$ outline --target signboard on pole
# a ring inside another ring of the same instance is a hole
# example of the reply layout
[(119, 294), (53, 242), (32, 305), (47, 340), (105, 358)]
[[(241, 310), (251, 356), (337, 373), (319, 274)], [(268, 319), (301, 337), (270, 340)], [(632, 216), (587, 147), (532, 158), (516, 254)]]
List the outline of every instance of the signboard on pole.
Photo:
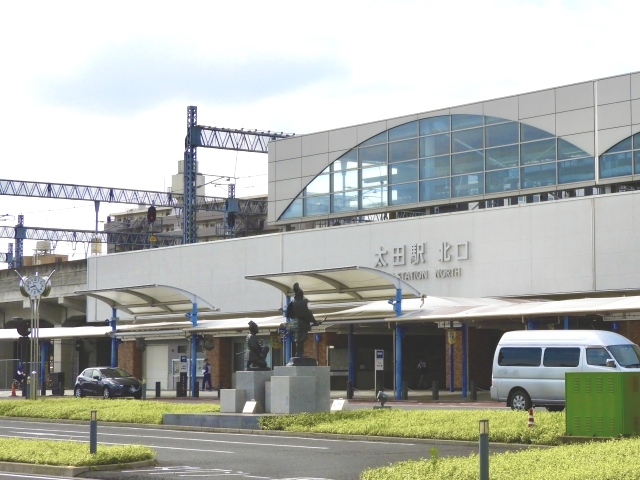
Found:
[(187, 356), (185, 355), (181, 355), (180, 358), (180, 373), (187, 373), (188, 369), (187, 364)]
[(383, 371), (384, 369), (384, 350), (375, 350), (375, 371)]

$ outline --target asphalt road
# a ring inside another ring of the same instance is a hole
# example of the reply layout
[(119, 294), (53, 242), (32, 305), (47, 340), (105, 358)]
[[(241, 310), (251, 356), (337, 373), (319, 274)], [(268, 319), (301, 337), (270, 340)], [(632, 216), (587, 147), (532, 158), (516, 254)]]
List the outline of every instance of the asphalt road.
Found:
[[(324, 439), (265, 435), (210, 433), (191, 431), (156, 429), (141, 427), (117, 427), (98, 424), (98, 442), (106, 444), (142, 444), (152, 447), (157, 453), (158, 467), (118, 472), (92, 472), (81, 475), (86, 478), (103, 479), (177, 479), (186, 477), (230, 479), (299, 480), (321, 479), (342, 480), (357, 479), (360, 472), (367, 468), (381, 466), (401, 460), (427, 458), (432, 447), (436, 447), (439, 457), (452, 456), (466, 456), (472, 452), (477, 452), (477, 446), (459, 443), (443, 442), (433, 444), (415, 443), (408, 439), (399, 443)], [(43, 438), (57, 440), (72, 440), (88, 442), (89, 430), (88, 425), (0, 420), (0, 437)], [(492, 446), (491, 451), (515, 450), (516, 447)], [(15, 474), (4, 474), (0, 473), (0, 480)], [(37, 476), (41, 479), (47, 476)]]

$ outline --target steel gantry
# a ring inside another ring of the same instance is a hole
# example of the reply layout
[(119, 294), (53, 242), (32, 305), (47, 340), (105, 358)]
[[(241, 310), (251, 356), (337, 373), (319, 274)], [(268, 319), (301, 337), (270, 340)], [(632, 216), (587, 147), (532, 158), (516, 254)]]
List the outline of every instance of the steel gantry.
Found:
[[(112, 232), (85, 230), (61, 229), (29, 227), (20, 224), (15, 227), (0, 227), (0, 238), (11, 238), (16, 240), (16, 244), (21, 244), (25, 240), (48, 240), (54, 242), (89, 243), (97, 243), (142, 246), (170, 246), (181, 244), (181, 237), (154, 233), (136, 233)], [(0, 253), (0, 263), (8, 263), (10, 268), (18, 268), (22, 266), (22, 255), (18, 256), (18, 247), (14, 257), (13, 250), (13, 244), (9, 244), (8, 253)]]
[[(95, 201), (136, 205), (153, 205), (157, 207), (164, 206), (179, 208), (183, 207), (183, 194), (174, 194), (166, 192), (139, 190), (81, 185), (49, 183), (18, 180), (0, 179), (0, 195), (72, 200)], [(209, 211), (225, 211), (226, 198), (222, 197), (202, 196), (196, 196), (194, 203), (196, 210)], [(240, 206), (242, 213), (248, 214), (257, 213), (266, 213), (266, 201), (258, 200), (240, 200)]]
[[(197, 106), (187, 106), (187, 133), (185, 139), (184, 166), (184, 181), (183, 240), (184, 244), (197, 242), (196, 212), (195, 203), (197, 186), (196, 182), (197, 176), (197, 147), (202, 147), (262, 153), (267, 153), (267, 146), (269, 141), (289, 137), (293, 135), (268, 131), (233, 129), (204, 126), (197, 124)], [(241, 213), (238, 209), (240, 205), (234, 200), (234, 195), (230, 194), (224, 206), (225, 217), (230, 214)]]

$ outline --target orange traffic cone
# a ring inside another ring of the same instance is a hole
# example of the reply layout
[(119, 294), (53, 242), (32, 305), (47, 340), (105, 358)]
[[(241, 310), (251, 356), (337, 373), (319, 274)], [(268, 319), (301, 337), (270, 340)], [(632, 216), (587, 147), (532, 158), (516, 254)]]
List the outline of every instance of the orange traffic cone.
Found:
[(12, 385), (11, 396), (14, 397), (16, 396), (16, 386), (15, 382), (12, 382)]
[(534, 423), (533, 408), (530, 408), (528, 412), (529, 416), (528, 417), (528, 426), (529, 428), (534, 427)]

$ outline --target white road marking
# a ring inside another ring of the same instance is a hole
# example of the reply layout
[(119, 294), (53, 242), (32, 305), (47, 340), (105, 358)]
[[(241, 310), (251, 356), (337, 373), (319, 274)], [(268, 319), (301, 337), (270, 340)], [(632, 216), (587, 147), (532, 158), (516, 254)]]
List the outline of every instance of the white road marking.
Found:
[[(266, 443), (233, 441), (206, 439), (200, 439), (173, 437), (162, 437), (147, 435), (138, 435), (115, 433), (110, 433), (100, 432), (99, 436), (115, 436), (122, 437), (151, 438), (157, 440), (161, 438), (165, 438), (169, 440), (191, 441), (200, 443), (205, 442), (230, 444), (251, 445), (262, 446), (295, 448), (308, 449), (317, 449), (328, 450), (328, 447), (310, 446)], [(66, 430), (32, 429), (17, 427), (0, 427), (13, 430), (22, 434), (31, 435), (64, 436), (69, 436), (49, 432), (58, 432), (75, 434), (77, 436), (82, 435), (82, 432)]]
[[(151, 445), (142, 445), (152, 448), (161, 449), (182, 450), (192, 452), (195, 450), (192, 448), (186, 448), (174, 447)], [(38, 438), (43, 440), (60, 441), (64, 441), (71, 440), (73, 436), (63, 435), (55, 435), (57, 436), (66, 437), (64, 438)], [(198, 449), (199, 452), (222, 453), (230, 454), (234, 454), (236, 452), (226, 451), (212, 450)], [(109, 442), (100, 441), (97, 443), (105, 445), (132, 445), (134, 444)], [(16, 438), (16, 435), (1, 435), (0, 433), (0, 437), (7, 438)], [(81, 443), (89, 443), (89, 440), (79, 439), (81, 440), (72, 440)], [(44, 435), (42, 434), (31, 434), (34, 435)], [(50, 436), (54, 434), (48, 435)]]
[[(361, 440), (316, 438), (310, 437), (287, 436), (277, 435), (278, 438), (285, 439), (290, 439), (320, 442), (338, 442), (361, 443), (369, 444), (392, 445), (415, 446), (415, 443), (395, 442), (388, 442)], [(254, 438), (258, 435), (254, 434), (211, 432), (205, 432), (199, 431), (194, 433), (195, 434), (235, 436), (249, 436)], [(109, 428), (128, 429), (148, 431), (150, 430), (148, 428), (136, 427), (129, 427), (111, 426), (101, 422), (100, 427)], [(0, 428), (9, 429), (13, 429), (36, 430), (34, 429), (19, 427), (0, 426)], [(162, 429), (162, 431), (179, 432), (179, 430)], [(68, 425), (70, 424), (59, 423), (58, 423), (52, 425)], [(191, 441), (201, 441), (203, 440), (190, 438)], [(164, 437), (152, 436), (152, 438), (170, 438), (168, 437)], [(270, 438), (273, 438), (277, 436), (265, 435)], [(232, 442), (220, 441), (223, 443), (234, 443)], [(245, 442), (235, 442), (238, 443), (245, 444)], [(72, 432), (78, 433), (76, 430)], [(56, 431), (63, 431), (61, 430), (53, 430)]]

